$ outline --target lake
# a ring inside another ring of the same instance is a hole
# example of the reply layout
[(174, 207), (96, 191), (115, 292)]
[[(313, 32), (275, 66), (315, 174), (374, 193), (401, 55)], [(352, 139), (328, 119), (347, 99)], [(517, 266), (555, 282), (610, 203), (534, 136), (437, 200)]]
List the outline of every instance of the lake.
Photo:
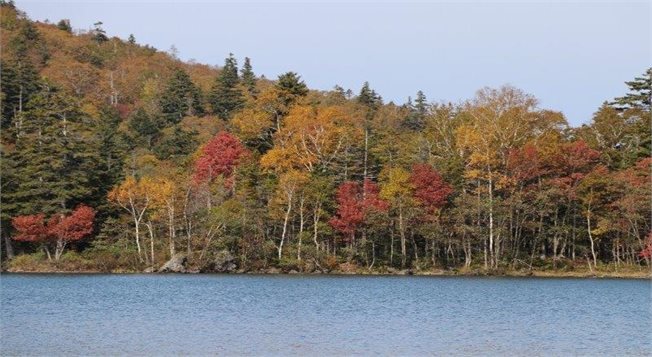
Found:
[(1, 299), (1, 355), (367, 355), (372, 354), (395, 355), (648, 355), (652, 353), (652, 282), (647, 280), (502, 278), (471, 277), (355, 276), (163, 275), (34, 275), (4, 274), (0, 277)]

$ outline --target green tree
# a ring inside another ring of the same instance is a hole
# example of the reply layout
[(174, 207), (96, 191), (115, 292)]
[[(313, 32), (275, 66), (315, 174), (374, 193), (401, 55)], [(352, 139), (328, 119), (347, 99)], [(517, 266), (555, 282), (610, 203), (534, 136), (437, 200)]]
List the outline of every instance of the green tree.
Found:
[(282, 102), (287, 107), (295, 103), (298, 98), (306, 96), (308, 93), (308, 89), (306, 85), (299, 75), (294, 72), (288, 72), (283, 74), (279, 75), (275, 86), (278, 91), (278, 95)]
[(101, 21), (97, 21), (99, 22), (94, 23), (94, 28), (92, 32), (93, 38), (93, 40), (99, 43), (107, 42), (109, 40), (104, 29), (102, 27), (103, 23)]
[(632, 81), (625, 82), (629, 88), (630, 92), (625, 95), (626, 96), (616, 98), (611, 104), (615, 106), (617, 109), (622, 110), (636, 108), (643, 109), (649, 113), (651, 109), (652, 91), (652, 67), (647, 69), (644, 75), (640, 77), (637, 77)]
[(129, 129), (135, 134), (133, 138), (136, 141), (135, 146), (142, 146), (146, 148), (151, 148), (158, 137), (162, 128), (165, 125), (161, 121), (150, 115), (143, 109), (139, 108), (130, 116), (128, 124)]
[(70, 33), (72, 33), (72, 29), (71, 24), (69, 19), (61, 19), (57, 24), (57, 28), (60, 30)]
[(212, 108), (214, 114), (219, 116), (221, 119), (226, 120), (230, 119), (234, 112), (241, 108), (244, 103), (244, 98), (241, 90), (239, 86), (240, 81), (238, 75), (237, 61), (231, 53), (225, 60), (225, 64), (217, 78), (211, 90), (210, 97), (210, 101)]
[(158, 159), (165, 160), (175, 158), (182, 158), (194, 152), (198, 145), (197, 141), (195, 137), (195, 133), (184, 130), (177, 124), (173, 128), (169, 128), (167, 133), (164, 133), (163, 137), (158, 141), (153, 150)]
[(243, 67), (241, 71), (241, 75), (242, 83), (248, 92), (252, 97), (256, 98), (258, 91), (256, 85), (257, 80), (251, 66), (250, 59), (247, 57), (245, 57)]
[(173, 124), (179, 123), (184, 116), (195, 115), (202, 115), (204, 112), (201, 102), (201, 95), (199, 90), (194, 84), (189, 76), (186, 72), (179, 68), (174, 73), (168, 82), (161, 96), (160, 103), (161, 111), (168, 123)]
[(98, 157), (98, 148), (93, 145), (88, 123), (89, 119), (82, 114), (74, 99), (53, 88), (46, 85), (30, 102), (27, 110), (21, 115), (23, 124), (18, 136), (15, 151), (12, 155), (15, 190), (6, 193), (7, 203), (14, 206), (14, 211), (18, 214), (52, 213), (66, 211), (81, 202), (85, 202), (93, 197), (97, 189)]

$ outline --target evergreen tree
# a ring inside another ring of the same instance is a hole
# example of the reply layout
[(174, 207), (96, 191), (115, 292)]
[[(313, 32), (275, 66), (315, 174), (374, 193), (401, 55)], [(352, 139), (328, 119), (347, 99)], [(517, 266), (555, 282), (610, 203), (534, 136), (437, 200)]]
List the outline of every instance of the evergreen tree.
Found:
[(195, 86), (186, 72), (181, 69), (177, 69), (167, 84), (161, 96), (160, 103), (161, 111), (167, 121), (171, 124), (175, 124), (181, 121), (184, 116), (193, 115), (202, 115), (204, 112), (201, 103), (201, 97), (199, 89)]
[(100, 171), (98, 196), (104, 199), (109, 191), (121, 178), (123, 172), (123, 168), (125, 153), (125, 145), (124, 140), (118, 130), (121, 120), (119, 114), (115, 108), (111, 106), (103, 106), (100, 111), (99, 119), (94, 129), (95, 135), (95, 141), (100, 149), (99, 154), (99, 163)]
[(15, 190), (4, 193), (8, 202), (17, 214), (33, 214), (41, 212), (48, 214), (65, 211), (93, 197), (97, 187), (95, 180), (98, 170), (98, 151), (93, 148), (87, 125), (88, 120), (83, 115), (74, 99), (47, 85), (29, 102), (28, 109), (20, 115), (23, 125), (18, 136), (15, 151), (11, 158), (14, 165), (11, 171), (16, 182)]
[(155, 146), (153, 150), (157, 158), (161, 160), (165, 160), (177, 158), (181, 158), (193, 152), (197, 149), (198, 143), (195, 137), (196, 133), (185, 131), (179, 125), (175, 125), (170, 132), (162, 137)]
[(160, 134), (161, 130), (164, 126), (165, 123), (148, 114), (143, 108), (139, 108), (129, 117), (128, 128), (135, 134), (132, 138), (134, 147), (139, 146), (151, 149), (154, 143)]
[(255, 98), (258, 93), (256, 86), (256, 78), (251, 65), (249, 57), (245, 57), (244, 63), (241, 72), (242, 83), (250, 95)]
[(652, 90), (652, 67), (647, 69), (646, 73), (641, 77), (637, 77), (632, 81), (625, 82), (629, 88), (630, 92), (625, 95), (626, 96), (616, 98), (612, 105), (614, 105), (617, 109), (622, 110), (635, 108), (644, 110), (648, 112), (651, 112)]
[(93, 37), (94, 40), (98, 43), (102, 43), (108, 41), (105, 30), (101, 27), (104, 24), (100, 21), (99, 21), (94, 24), (94, 30), (92, 31)]
[(38, 77), (36, 72), (29, 62), (4, 61), (0, 60), (0, 75), (2, 82), (0, 89), (0, 114), (2, 115), (0, 123), (2, 130), (11, 127), (15, 117), (22, 112), (26, 104), (38, 88)]
[(69, 19), (61, 19), (57, 24), (57, 28), (63, 31), (70, 33), (72, 33), (72, 29), (71, 24)]
[(288, 72), (279, 76), (276, 83), (276, 87), (279, 92), (279, 97), (282, 101), (285, 106), (289, 106), (292, 104), (300, 97), (306, 96), (308, 93), (308, 89), (306, 85), (299, 75), (294, 72)]
[(425, 126), (425, 117), (427, 113), (428, 109), (427, 101), (426, 97), (422, 91), (418, 91), (415, 101), (413, 105), (410, 97), (406, 106), (410, 112), (406, 118), (404, 124), (409, 129), (418, 131), (422, 130)]
[(244, 103), (244, 98), (239, 86), (239, 82), (237, 62), (232, 53), (225, 60), (225, 64), (217, 78), (211, 90), (210, 101), (212, 108), (214, 114), (219, 116), (221, 119), (226, 120), (230, 119), (233, 113), (242, 107)]
[(132, 34), (130, 34), (128, 38), (128, 43), (133, 45), (136, 44), (136, 40), (134, 35)]
[(375, 91), (371, 89), (369, 83), (365, 81), (358, 96), (357, 101), (361, 104), (366, 105), (369, 109), (376, 110), (382, 103), (382, 99)]

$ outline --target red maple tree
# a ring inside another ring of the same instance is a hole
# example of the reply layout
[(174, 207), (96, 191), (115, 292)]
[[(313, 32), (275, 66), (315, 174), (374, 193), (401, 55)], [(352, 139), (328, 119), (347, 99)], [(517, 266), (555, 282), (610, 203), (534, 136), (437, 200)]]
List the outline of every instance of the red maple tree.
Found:
[(201, 155), (196, 162), (193, 176), (195, 183), (199, 184), (213, 181), (217, 177), (221, 175), (226, 179), (226, 184), (229, 188), (233, 183), (233, 174), (237, 165), (246, 154), (246, 150), (238, 139), (234, 136), (226, 132), (222, 131), (216, 135), (202, 148)]
[(364, 222), (366, 217), (372, 210), (383, 211), (387, 210), (388, 204), (379, 197), (379, 188), (377, 184), (366, 178), (362, 185), (354, 181), (346, 181), (339, 186), (336, 195), (336, 200), (338, 204), (338, 208), (335, 216), (329, 222), (331, 226), (339, 232), (350, 237), (352, 242), (355, 238), (355, 233)]
[(16, 231), (12, 238), (17, 241), (30, 242), (39, 242), (44, 241), (47, 236), (47, 228), (45, 225), (45, 214), (38, 214), (36, 215), (26, 215), (13, 217), (11, 221), (13, 226)]
[(13, 238), (18, 241), (46, 243), (46, 251), (49, 257), (49, 250), (47, 250), (47, 243), (54, 243), (55, 247), (55, 260), (60, 258), (67, 243), (80, 240), (92, 233), (96, 211), (92, 208), (85, 205), (79, 205), (70, 215), (56, 214), (51, 217), (45, 225), (45, 214), (29, 215), (19, 216), (12, 218), (12, 225), (17, 231)]
[(431, 165), (425, 164), (417, 164), (413, 166), (410, 181), (414, 187), (414, 196), (421, 205), (425, 208), (427, 212), (431, 214), (445, 205), (449, 196), (454, 190)]

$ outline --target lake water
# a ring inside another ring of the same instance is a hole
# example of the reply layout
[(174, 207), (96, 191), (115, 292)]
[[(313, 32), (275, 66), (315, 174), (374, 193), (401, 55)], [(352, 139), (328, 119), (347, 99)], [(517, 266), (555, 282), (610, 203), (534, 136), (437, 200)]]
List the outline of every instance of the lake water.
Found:
[(652, 283), (648, 280), (628, 280), (438, 277), (277, 276), (219, 275), (9, 275), (0, 276), (1, 300), (0, 355), (293, 355), (443, 355), (652, 355)]

